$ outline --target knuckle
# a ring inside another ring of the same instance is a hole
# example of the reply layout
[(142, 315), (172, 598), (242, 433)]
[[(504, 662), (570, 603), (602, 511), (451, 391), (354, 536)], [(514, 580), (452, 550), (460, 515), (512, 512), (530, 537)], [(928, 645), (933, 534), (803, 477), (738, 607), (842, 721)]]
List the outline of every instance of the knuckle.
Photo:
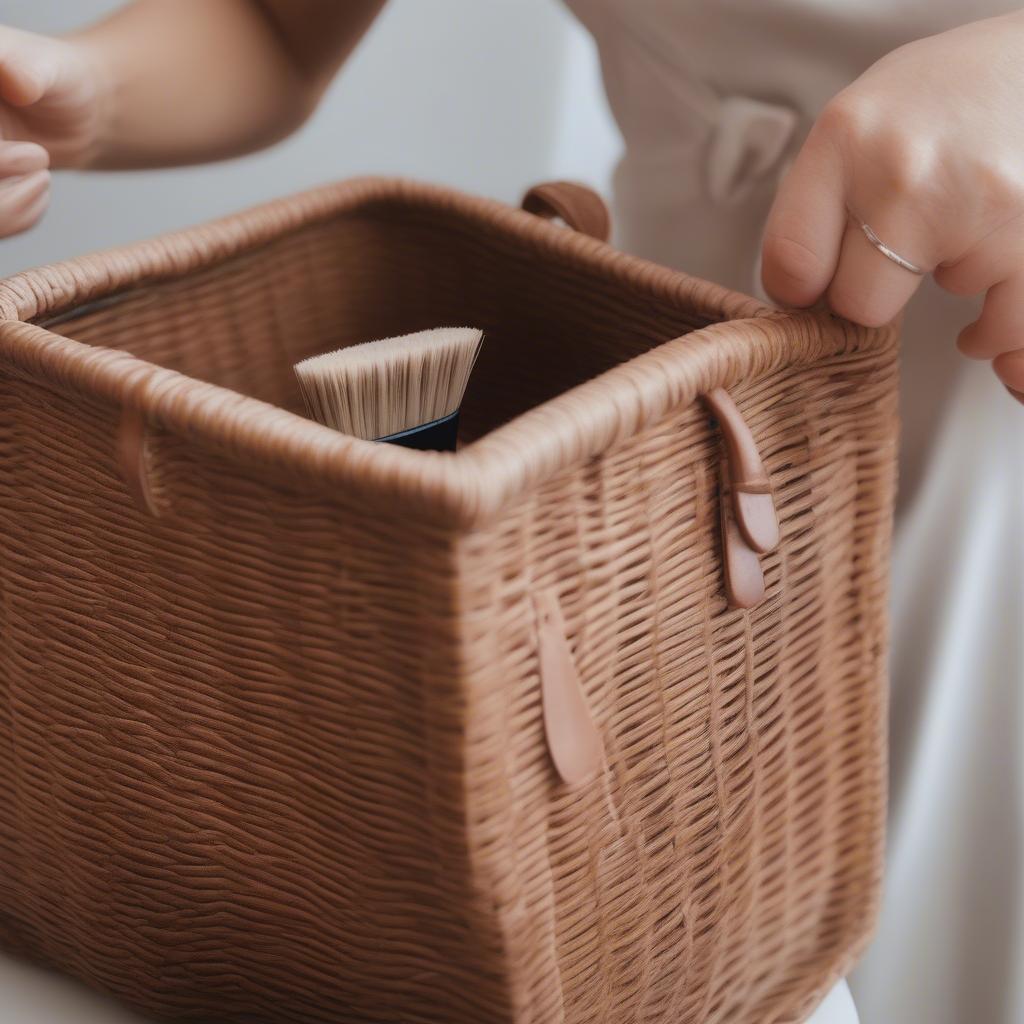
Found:
[(867, 97), (853, 91), (843, 91), (831, 99), (822, 110), (815, 126), (838, 141), (864, 138), (873, 134), (877, 129), (879, 118), (874, 102)]
[(826, 105), (815, 127), (826, 134), (848, 159), (855, 159), (875, 192), (890, 196), (924, 198), (935, 192), (940, 180), (941, 160), (935, 141), (911, 125), (893, 123), (892, 110), (887, 110), (872, 97), (855, 91), (840, 92)]
[(938, 185), (939, 161), (934, 147), (926, 141), (899, 136), (886, 136), (878, 140), (875, 156), (884, 176), (884, 183), (887, 190), (899, 198), (913, 198), (916, 202), (927, 201)]

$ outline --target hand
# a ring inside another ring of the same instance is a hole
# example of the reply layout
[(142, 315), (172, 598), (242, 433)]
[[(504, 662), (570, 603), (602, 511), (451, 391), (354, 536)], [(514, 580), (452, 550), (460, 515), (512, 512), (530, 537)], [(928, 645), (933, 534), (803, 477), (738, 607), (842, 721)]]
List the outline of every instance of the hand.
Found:
[(97, 137), (100, 109), (100, 76), (84, 50), (72, 41), (54, 39), (0, 26), (0, 238), (29, 229), (41, 216), (48, 205), (50, 184), (49, 166), (81, 166), (87, 163), (90, 150)]
[(981, 317), (961, 332), (958, 347), (971, 358), (992, 360), (995, 372), (1017, 399), (1024, 401), (1024, 128), (1020, 113), (1024, 87), (1024, 15), (1017, 13), (974, 23), (903, 46), (880, 60), (826, 106), (781, 185), (766, 226), (762, 276), (766, 291), (783, 304), (806, 307), (825, 297), (834, 312), (867, 326), (882, 325), (898, 314), (922, 279), (891, 261), (869, 242), (859, 224), (865, 221), (889, 248), (934, 276), (941, 287), (960, 295), (986, 293)]

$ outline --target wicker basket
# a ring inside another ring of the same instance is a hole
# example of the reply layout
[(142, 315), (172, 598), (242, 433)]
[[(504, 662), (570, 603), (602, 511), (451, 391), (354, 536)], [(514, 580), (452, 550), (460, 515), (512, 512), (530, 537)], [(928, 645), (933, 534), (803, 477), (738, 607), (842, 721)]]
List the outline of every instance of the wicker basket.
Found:
[[(426, 186), (367, 178), (321, 189), (182, 233), (22, 274), (0, 284), (2, 674), (0, 688), (0, 943), (166, 1018), (248, 1022), (436, 1022), (446, 1024), (757, 1024), (801, 1020), (867, 940), (878, 897), (884, 804), (885, 609), (895, 444), (895, 331), (861, 329), (822, 313), (780, 313), (722, 288), (622, 254), (583, 232), (604, 233), (600, 202), (570, 185), (535, 189), (524, 211)], [(457, 454), (424, 453), (348, 438), (303, 418), (291, 364), (331, 346), (453, 322), (482, 326), (488, 338), (463, 410), (464, 444)], [(781, 525), (777, 546), (743, 503), (768, 499)], [(559, 213), (582, 232), (535, 216)]]

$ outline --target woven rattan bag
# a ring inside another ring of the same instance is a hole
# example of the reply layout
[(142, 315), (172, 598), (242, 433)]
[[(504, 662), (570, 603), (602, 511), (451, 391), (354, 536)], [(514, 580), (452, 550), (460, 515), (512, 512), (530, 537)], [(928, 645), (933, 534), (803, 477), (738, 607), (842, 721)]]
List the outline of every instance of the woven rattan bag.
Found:
[[(0, 943), (167, 1018), (224, 1022), (436, 1022), (440, 1024), (760, 1024), (799, 1021), (863, 946), (878, 897), (884, 804), (885, 598), (895, 451), (895, 332), (861, 329), (823, 313), (773, 311), (753, 299), (622, 254), (592, 236), (608, 229), (599, 199), (567, 184), (534, 189), (522, 210), (432, 187), (367, 178), (321, 189), (182, 233), (18, 275), (0, 284), (0, 609)], [(485, 329), (486, 343), (463, 409), (463, 447), (456, 453), (421, 452), (349, 438), (304, 419), (291, 365), (344, 343), (464, 322)]]

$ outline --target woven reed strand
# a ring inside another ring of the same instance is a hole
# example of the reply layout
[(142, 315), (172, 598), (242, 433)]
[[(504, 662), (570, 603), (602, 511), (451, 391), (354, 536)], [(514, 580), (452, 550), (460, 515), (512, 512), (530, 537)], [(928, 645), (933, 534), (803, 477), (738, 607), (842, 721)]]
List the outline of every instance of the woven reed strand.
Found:
[[(435, 1022), (439, 1024), (757, 1024), (799, 1021), (867, 940), (878, 899), (884, 808), (885, 602), (896, 424), (894, 331), (867, 331), (820, 314), (781, 314), (713, 285), (647, 264), (525, 214), (423, 185), (365, 180), (315, 191), (179, 235), (21, 275), (0, 285), (0, 582), (3, 632), (0, 719), (0, 942), (165, 1018), (230, 1022)], [(341, 437), (302, 418), (290, 365), (322, 350), (449, 322), (474, 322), (489, 334), (463, 413), (473, 443), (453, 455), (408, 452)], [(775, 489), (784, 539), (764, 561), (769, 597), (749, 614), (725, 607), (717, 531), (720, 442), (698, 395), (728, 385), (757, 439)], [(576, 661), (605, 742), (606, 771), (582, 790), (559, 786), (543, 744), (531, 593), (544, 586), (559, 595)], [(141, 406), (152, 429), (148, 464), (160, 517), (137, 511), (118, 469), (114, 444), (123, 403)]]

